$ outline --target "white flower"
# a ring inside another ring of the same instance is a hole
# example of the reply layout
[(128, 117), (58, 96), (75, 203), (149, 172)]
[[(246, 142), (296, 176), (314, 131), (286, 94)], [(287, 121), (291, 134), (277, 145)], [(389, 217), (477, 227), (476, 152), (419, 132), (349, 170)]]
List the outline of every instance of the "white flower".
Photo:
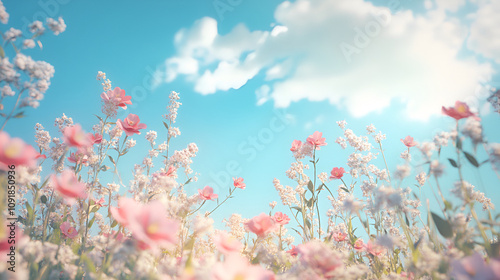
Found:
[(54, 34), (54, 35), (58, 35), (66, 30), (66, 25), (62, 17), (59, 17), (57, 21), (51, 18), (47, 18), (47, 22), (46, 20), (48, 26)]

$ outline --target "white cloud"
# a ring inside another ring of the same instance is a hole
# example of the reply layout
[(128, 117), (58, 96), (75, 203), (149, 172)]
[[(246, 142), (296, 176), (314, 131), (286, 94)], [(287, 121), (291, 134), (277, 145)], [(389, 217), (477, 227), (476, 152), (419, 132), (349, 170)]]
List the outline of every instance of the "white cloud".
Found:
[[(396, 100), (405, 104), (409, 117), (425, 119), (433, 114), (438, 114), (442, 105), (448, 105), (472, 95), (478, 83), (489, 80), (493, 72), (490, 63), (481, 63), (471, 56), (466, 56), (462, 53), (468, 30), (460, 21), (438, 11), (444, 9), (454, 12), (463, 5), (463, 1), (437, 0), (435, 9), (421, 16), (407, 10), (391, 15), (387, 8), (378, 7), (362, 0), (341, 1), (333, 0), (299, 0), (280, 4), (275, 11), (276, 26), (270, 31), (249, 31), (244, 25), (239, 25), (226, 35), (218, 34), (216, 21), (207, 17), (195, 23), (191, 28), (179, 31), (176, 37), (177, 54), (167, 60), (166, 81), (170, 81), (180, 74), (188, 75), (194, 82), (196, 92), (208, 94), (221, 90), (238, 89), (261, 72), (265, 72), (265, 80), (269, 83), (257, 89), (257, 104), (262, 104), (272, 98), (276, 107), (287, 107), (293, 102), (305, 99), (313, 101), (328, 100), (331, 104), (347, 108), (354, 116), (363, 116), (371, 112), (381, 111)], [(500, 48), (481, 42), (472, 46), (486, 55)], [(186, 61), (186, 65), (169, 66), (168, 61), (181, 62)], [(482, 30), (486, 24), (477, 20), (477, 30)], [(471, 34), (471, 40), (482, 41)], [(404, 8), (396, 6), (396, 11)]]
[(480, 1), (478, 11), (472, 15), (473, 19), (470, 31), (470, 36), (467, 42), (467, 46), (472, 50), (483, 55), (488, 58), (494, 59), (498, 63), (500, 63), (500, 15), (500, 1), (496, 0), (489, 1)]

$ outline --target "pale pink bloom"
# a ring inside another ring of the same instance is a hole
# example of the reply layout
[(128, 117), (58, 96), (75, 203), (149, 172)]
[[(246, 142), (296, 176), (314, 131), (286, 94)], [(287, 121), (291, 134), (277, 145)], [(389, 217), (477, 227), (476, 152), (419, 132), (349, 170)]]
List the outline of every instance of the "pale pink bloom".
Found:
[(110, 207), (110, 211), (114, 219), (119, 223), (124, 226), (128, 226), (128, 225), (130, 221), (133, 217), (135, 213), (136, 213), (140, 210), (141, 206), (134, 200), (130, 198), (127, 198), (123, 197), (119, 199), (118, 204), (118, 208), (114, 207)]
[(214, 265), (212, 272), (212, 279), (219, 280), (232, 280), (236, 279), (253, 280), (271, 280), (276, 278), (273, 273), (269, 271), (258, 265), (251, 265), (247, 260), (247, 259), (236, 253), (227, 256), (224, 263), (219, 262)]
[(93, 200), (95, 204), (96, 205), (100, 207), (107, 206), (103, 204), (105, 203), (105, 201), (104, 197), (102, 197), (98, 200)]
[(281, 212), (276, 212), (274, 216), (273, 217), (274, 221), (279, 225), (283, 225), (281, 226), (288, 224), (291, 219), (285, 214)]
[(347, 236), (347, 234), (342, 232), (343, 231), (339, 231), (332, 233), (332, 236), (334, 240), (338, 242), (342, 242), (342, 241), (346, 240)]
[(342, 259), (338, 256), (329, 248), (324, 243), (312, 241), (305, 244), (298, 245), (298, 249), (300, 254), (300, 261), (303, 265), (308, 267), (314, 271), (319, 277), (316, 279), (331, 278), (335, 276), (337, 270), (342, 270), (343, 264)]
[(177, 220), (170, 219), (166, 217), (167, 210), (161, 202), (157, 201), (153, 201), (139, 208), (129, 219), (128, 227), (135, 239), (151, 246), (156, 245), (160, 247), (165, 247), (176, 243), (180, 224)]
[(466, 103), (458, 101), (456, 101), (455, 106), (456, 107), (450, 107), (448, 108), (442, 107), (442, 113), (447, 115), (457, 120), (457, 121), (461, 119), (466, 118), (473, 116), (475, 116), (475, 114), (470, 111), (469, 107)]
[(237, 188), (244, 189), (246, 188), (246, 184), (242, 181), (244, 181), (244, 179), (240, 177), (241, 178), (233, 178), (233, 185)]
[(199, 189), (198, 191), (200, 199), (205, 200), (215, 200), (217, 197), (218, 199), (218, 194), (214, 194), (213, 192), (213, 188), (209, 187), (210, 186), (206, 186), (202, 189)]
[(479, 253), (475, 252), (473, 255), (465, 257), (459, 260), (455, 260), (451, 262), (451, 275), (454, 279), (459, 280), (480, 279), (489, 280), (500, 279), (500, 261), (494, 259), (490, 259), (490, 264), (488, 265), (483, 258)]
[(138, 130), (141, 129), (146, 129), (147, 125), (143, 123), (140, 123), (140, 119), (137, 115), (133, 114), (129, 114), (123, 121), (119, 119), (118, 119), (116, 123), (118, 127), (119, 128), (123, 131), (124, 131), (127, 136), (131, 136), (135, 134), (140, 134), (142, 133)]
[(69, 162), (77, 164), (83, 164), (87, 166), (88, 164), (88, 159), (87, 155), (81, 153), (75, 152), (77, 153), (70, 153), (70, 157), (67, 158)]
[(401, 139), (401, 142), (405, 144), (404, 145), (408, 147), (409, 148), (413, 147), (417, 145), (417, 142), (415, 142), (413, 137), (409, 136), (408, 136), (403, 139)]
[(126, 239), (123, 233), (119, 232), (113, 231), (110, 232), (112, 233), (104, 233), (103, 235), (108, 238), (109, 238), (118, 242), (121, 242), (125, 240)]
[(357, 239), (355, 242), (353, 247), (358, 251), (363, 251), (365, 247), (365, 245), (362, 239)]
[(259, 237), (263, 237), (272, 231), (276, 230), (276, 223), (273, 218), (268, 215), (264, 213), (262, 213), (257, 216), (254, 217), (245, 223), (246, 229), (254, 233)]
[(61, 233), (65, 236), (69, 238), (74, 238), (78, 235), (78, 231), (73, 227), (71, 226), (69, 222), (63, 222), (60, 226)]
[(326, 146), (328, 144), (324, 141), (327, 139), (322, 137), (322, 132), (320, 132), (316, 131), (305, 140), (312, 145), (318, 150), (321, 149), (318, 147), (322, 146)]
[(340, 167), (340, 168), (335, 167), (331, 170), (331, 174), (330, 179), (341, 179), (346, 172), (345, 172), (344, 168)]
[(102, 135), (98, 134), (100, 133), (91, 134), (93, 133), (88, 133), (88, 136), (92, 144), (100, 144), (102, 141)]
[(113, 104), (115, 106), (122, 107), (120, 108), (127, 109), (127, 104), (131, 105), (132, 104), (131, 100), (131, 96), (126, 96), (125, 94), (125, 90), (121, 89), (117, 86), (114, 90), (110, 90), (101, 94), (101, 98), (102, 98), (104, 102)]
[(292, 248), (289, 250), (285, 252), (289, 253), (291, 256), (295, 256), (294, 257), (298, 255), (299, 251), (298, 252), (298, 247), (297, 247), (293, 245), (292, 244)]
[(290, 151), (295, 152), (299, 151), (302, 145), (302, 142), (299, 140), (294, 140), (292, 143), (292, 145), (290, 149)]
[(78, 181), (78, 179), (72, 170), (65, 170), (61, 172), (60, 176), (52, 175), (51, 180), (52, 185), (57, 192), (65, 199), (67, 204), (73, 204), (76, 198), (80, 198), (84, 199), (88, 196), (86, 192), (86, 184)]
[(373, 255), (378, 256), (380, 255), (384, 252), (385, 248), (377, 244), (371, 240), (369, 240), (367, 244), (363, 245), (365, 250), (369, 253)]
[(166, 173), (165, 172), (165, 176), (172, 177), (176, 176), (175, 175), (176, 169), (172, 164), (171, 167), (170, 165)]
[(22, 139), (18, 138), (10, 138), (9, 134), (5, 132), (1, 131), (0, 134), (0, 170), (10, 170), (9, 165), (32, 167), (35, 167), (37, 163), (36, 160), (39, 154), (31, 145), (25, 143)]
[(240, 252), (243, 247), (243, 244), (235, 238), (226, 232), (222, 231), (214, 237), (214, 242), (217, 247), (217, 249), (221, 252), (226, 255), (233, 253), (235, 253)]
[(91, 139), (90, 139), (88, 135), (84, 132), (79, 124), (75, 124), (75, 125), (64, 128), (63, 134), (64, 138), (64, 142), (68, 145), (72, 147), (82, 148), (83, 147), (88, 147), (92, 145)]

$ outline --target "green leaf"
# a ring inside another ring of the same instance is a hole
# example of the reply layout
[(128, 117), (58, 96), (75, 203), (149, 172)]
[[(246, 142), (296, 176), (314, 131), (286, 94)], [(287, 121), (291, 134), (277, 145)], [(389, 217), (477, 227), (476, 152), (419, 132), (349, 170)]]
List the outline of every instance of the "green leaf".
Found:
[(309, 219), (306, 218), (305, 221), (305, 225), (309, 228), (311, 228), (311, 221), (310, 223)]
[(5, 53), (3, 47), (0, 46), (0, 57), (3, 58), (5, 57)]
[(312, 181), (310, 180), (308, 183), (308, 188), (313, 194), (314, 188), (314, 186)]
[(118, 223), (115, 219), (111, 225), (111, 228), (114, 228)]
[(96, 218), (96, 217), (95, 213), (93, 217), (88, 223), (88, 228), (89, 230), (92, 226)]
[(314, 199), (315, 198), (311, 197), (312, 198), (307, 201), (307, 205), (310, 209), (312, 207), (314, 200)]
[(473, 166), (478, 167), (479, 167), (479, 164), (477, 160), (476, 160), (474, 156), (467, 152), (463, 151), (464, 154), (467, 159)]
[(94, 116), (95, 116), (102, 122), (104, 122), (102, 118), (99, 116), (94, 114)]
[(24, 116), (24, 111), (22, 111), (13, 116), (13, 118), (22, 118), (27, 116), (25, 114)]
[(31, 222), (31, 220), (33, 216), (34, 212), (33, 214), (33, 210), (32, 208), (28, 202), (25, 203), (25, 204), (27, 211), (27, 218), (28, 222)]
[(94, 264), (93, 263), (88, 256), (84, 254), (79, 258), (82, 260), (86, 267), (89, 272), (94, 273), (96, 272), (96, 269)]
[(456, 161), (454, 159), (448, 158), (449, 161), (452, 166), (456, 168), (458, 167), (458, 165)]
[(446, 200), (444, 200), (445, 208), (445, 210), (452, 210), (453, 208), (452, 204), (448, 201)]
[(116, 165), (114, 160), (109, 154), (108, 157), (113, 164)]
[(167, 123), (165, 122), (163, 122), (163, 123), (167, 130), (169, 130), (169, 127)]
[(431, 213), (432, 217), (435, 224), (439, 232), (442, 236), (446, 238), (450, 238), (453, 236), (453, 232), (450, 223), (446, 220), (445, 220), (436, 214), (432, 212)]
[(456, 146), (460, 151), (462, 148), (462, 142), (460, 138), (460, 137), (457, 136), (456, 141)]
[(291, 208), (296, 210), (300, 212), (303, 210), (299, 207), (297, 206), (292, 206)]
[(42, 195), (40, 198), (41, 202), (44, 204), (46, 204), (48, 199), (47, 199), (46, 195)]
[(349, 190), (347, 188), (343, 187), (340, 188), (345, 191), (347, 193), (349, 193)]

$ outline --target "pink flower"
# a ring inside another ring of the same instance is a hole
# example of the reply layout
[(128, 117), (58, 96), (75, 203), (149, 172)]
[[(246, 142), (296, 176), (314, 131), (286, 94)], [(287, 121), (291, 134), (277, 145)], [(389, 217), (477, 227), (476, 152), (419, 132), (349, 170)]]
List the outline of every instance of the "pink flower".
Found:
[(69, 222), (63, 222), (60, 226), (61, 233), (67, 237), (72, 239), (76, 237), (78, 235), (78, 231), (73, 227), (72, 228)]
[(101, 94), (101, 97), (105, 103), (111, 103), (116, 106), (121, 107), (124, 109), (127, 109), (127, 104), (131, 105), (132, 104), (131, 100), (131, 96), (126, 96), (125, 94), (125, 90), (119, 89), (121, 88), (117, 87), (112, 91), (110, 90)]
[(285, 252), (289, 253), (291, 256), (295, 256), (294, 257), (298, 255), (299, 251), (298, 252), (298, 247), (297, 247), (293, 245), (292, 244), (292, 248), (289, 250)]
[(318, 147), (322, 146), (326, 146), (327, 144), (325, 141), (326, 139), (322, 137), (322, 133), (317, 131), (316, 131), (305, 140), (312, 145), (318, 150), (321, 149)]
[(175, 177), (176, 168), (173, 165), (169, 166), (169, 167), (166, 173), (165, 172), (165, 176), (171, 177)]
[(332, 235), (333, 239), (338, 242), (341, 242), (345, 240), (347, 236), (347, 234), (340, 231), (336, 231), (338, 232), (332, 233)]
[(110, 232), (112, 233), (105, 233), (103, 234), (104, 236), (113, 240), (116, 240), (117, 242), (121, 242), (125, 240), (126, 239), (123, 233), (119, 232), (113, 231)]
[(91, 140), (88, 135), (84, 132), (79, 124), (75, 124), (75, 125), (67, 127), (63, 130), (64, 141), (66, 144), (72, 147), (82, 148), (83, 147), (88, 147), (92, 145), (92, 144)]
[(315, 241), (312, 241), (305, 244), (298, 245), (300, 255), (300, 262), (305, 266), (313, 270), (319, 277), (310, 279), (329, 279), (335, 277), (337, 269), (342, 270), (343, 264), (342, 259), (338, 256), (324, 243)]
[(443, 105), (442, 110), (443, 114), (447, 115), (457, 120), (457, 121), (461, 119), (466, 118), (473, 116), (475, 116), (475, 114), (471, 112), (467, 104), (463, 102), (457, 101), (456, 100), (455, 107), (453, 107), (445, 108)]
[(66, 203), (70, 205), (74, 203), (76, 198), (83, 198), (83, 199), (87, 198), (86, 188), (86, 184), (78, 181), (78, 179), (72, 170), (64, 170), (59, 176), (53, 175), (51, 177), (51, 182), (54, 189), (60, 193), (62, 197), (66, 200)]
[(258, 265), (252, 265), (248, 262), (246, 258), (236, 253), (227, 256), (224, 263), (218, 262), (213, 267), (211, 279), (220, 280), (246, 279), (251, 280), (271, 280), (276, 278), (273, 273), (269, 271)]
[(135, 134), (140, 134), (142, 133), (138, 130), (141, 129), (146, 129), (148, 125), (141, 123), (140, 124), (140, 119), (137, 115), (133, 114), (129, 114), (123, 121), (119, 119), (118, 119), (116, 123), (119, 128), (124, 131), (127, 136), (131, 136)]
[(363, 245), (366, 251), (371, 254), (376, 256), (381, 255), (384, 251), (384, 247), (381, 246), (377, 244), (371, 240), (369, 240), (367, 244)]
[(72, 153), (71, 152), (70, 157), (67, 158), (69, 162), (77, 164), (83, 164), (87, 166), (88, 164), (88, 159), (87, 155), (81, 153), (75, 152), (77, 153)]
[(365, 247), (364, 248), (364, 243), (362, 239), (357, 239), (355, 242), (353, 247), (358, 251), (363, 251)]
[(341, 168), (334, 167), (331, 172), (330, 180), (331, 179), (340, 179), (342, 178), (344, 173), (346, 173), (344, 169), (345, 168), (339, 167)]
[(246, 184), (242, 181), (244, 181), (244, 179), (240, 177), (241, 178), (233, 178), (233, 185), (237, 188), (244, 189), (246, 188)]
[(288, 224), (291, 219), (285, 214), (281, 212), (276, 212), (274, 216), (273, 217), (274, 221), (279, 225), (284, 225)]
[(25, 143), (22, 139), (18, 138), (10, 138), (9, 134), (5, 132), (1, 131), (0, 134), (0, 170), (10, 170), (8, 165), (22, 166), (31, 167), (35, 167), (37, 163), (36, 160), (39, 153), (30, 145)]
[(408, 147), (409, 148), (413, 147), (417, 145), (417, 142), (415, 142), (413, 137), (409, 136), (408, 135), (405, 139), (401, 139), (401, 142), (405, 144), (404, 145)]
[(291, 146), (290, 151), (295, 152), (299, 151), (300, 147), (301, 149), (302, 143), (300, 140), (294, 140), (292, 143), (292, 148)]
[(105, 201), (104, 197), (102, 197), (98, 200), (93, 200), (95, 204), (96, 205), (100, 207), (107, 206), (103, 204), (105, 203)]
[(124, 226), (128, 226), (130, 220), (133, 218), (134, 214), (138, 212), (141, 207), (138, 203), (136, 203), (134, 199), (122, 197), (118, 202), (118, 208), (114, 207), (110, 207), (110, 211), (114, 219), (119, 223)]
[(259, 237), (263, 237), (269, 233), (269, 232), (274, 231), (276, 227), (276, 223), (273, 218), (266, 214), (262, 213), (257, 216), (254, 217), (245, 223), (246, 229), (254, 233)]
[(91, 134), (93, 133), (88, 133), (88, 136), (92, 144), (100, 144), (102, 141), (102, 135), (98, 134), (100, 133)]
[(136, 212), (129, 220), (128, 227), (134, 238), (149, 245), (157, 245), (161, 247), (165, 247), (176, 243), (178, 230), (180, 225), (178, 221), (166, 217), (167, 210), (160, 201), (154, 201), (141, 207)]
[(215, 200), (217, 197), (218, 199), (218, 194), (214, 194), (213, 192), (213, 188), (209, 187), (210, 186), (205, 186), (204, 188), (200, 190), (200, 189), (198, 190), (200, 198), (203, 200)]
[(233, 253), (235, 253), (240, 252), (243, 247), (243, 244), (235, 238), (226, 232), (222, 230), (219, 234), (214, 237), (214, 242), (217, 247), (217, 249), (221, 252), (226, 255)]
[(476, 280), (482, 279), (489, 280), (500, 279), (500, 261), (491, 258), (489, 265), (485, 262), (483, 258), (479, 253), (475, 252), (473, 255), (465, 257), (459, 260), (455, 260), (451, 262), (451, 271), (450, 275), (455, 279), (478, 279)]

